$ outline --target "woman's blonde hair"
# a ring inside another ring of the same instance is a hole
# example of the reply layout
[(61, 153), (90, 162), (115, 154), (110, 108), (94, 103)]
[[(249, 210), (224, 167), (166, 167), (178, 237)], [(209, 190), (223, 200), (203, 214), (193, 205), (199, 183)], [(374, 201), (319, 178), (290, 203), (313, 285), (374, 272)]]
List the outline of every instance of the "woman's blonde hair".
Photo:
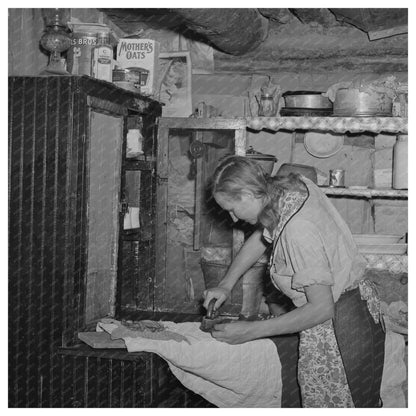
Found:
[(213, 175), (211, 184), (212, 194), (223, 193), (227, 195), (232, 199), (240, 199), (241, 195), (244, 191), (251, 191), (255, 197), (263, 199), (263, 208), (259, 216), (259, 221), (263, 226), (271, 231), (275, 228), (279, 220), (279, 199), (286, 190), (306, 192), (306, 187), (298, 174), (291, 173), (287, 176), (278, 178), (267, 176), (259, 163), (246, 157), (232, 155), (223, 159), (217, 167)]

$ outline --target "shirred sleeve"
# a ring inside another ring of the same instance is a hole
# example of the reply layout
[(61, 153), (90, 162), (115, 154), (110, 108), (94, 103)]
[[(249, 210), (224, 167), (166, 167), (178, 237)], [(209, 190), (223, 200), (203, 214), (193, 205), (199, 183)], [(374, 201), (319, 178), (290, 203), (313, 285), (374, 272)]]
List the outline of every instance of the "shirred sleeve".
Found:
[(313, 223), (303, 220), (298, 221), (292, 221), (287, 224), (283, 243), (288, 259), (286, 260), (290, 263), (294, 273), (292, 281), (292, 288), (296, 290), (301, 290), (306, 286), (317, 284), (334, 286), (334, 281), (319, 230)]

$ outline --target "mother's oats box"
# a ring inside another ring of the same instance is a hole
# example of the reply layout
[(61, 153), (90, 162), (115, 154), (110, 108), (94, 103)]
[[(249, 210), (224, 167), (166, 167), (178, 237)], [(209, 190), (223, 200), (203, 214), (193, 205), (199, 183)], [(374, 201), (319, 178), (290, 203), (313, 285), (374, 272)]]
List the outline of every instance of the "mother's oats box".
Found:
[(140, 86), (140, 92), (144, 95), (156, 95), (157, 76), (156, 76), (159, 52), (160, 47), (158, 42), (150, 39), (123, 38), (119, 40), (117, 48), (117, 64), (130, 72), (133, 77)]

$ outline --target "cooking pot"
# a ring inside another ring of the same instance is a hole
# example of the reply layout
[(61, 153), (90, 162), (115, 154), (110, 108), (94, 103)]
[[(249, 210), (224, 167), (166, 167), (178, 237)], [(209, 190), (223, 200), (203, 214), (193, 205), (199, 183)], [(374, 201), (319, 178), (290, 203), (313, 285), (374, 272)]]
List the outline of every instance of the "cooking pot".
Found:
[(342, 88), (337, 90), (334, 102), (334, 116), (392, 116), (392, 99), (387, 93), (375, 91), (365, 91), (354, 88)]
[(251, 145), (247, 150), (246, 153), (246, 157), (256, 161), (256, 162), (260, 164), (266, 174), (271, 175), (274, 165), (277, 161), (277, 158), (273, 155), (265, 154), (255, 151)]
[(291, 108), (310, 108), (314, 109), (323, 108), (332, 108), (333, 104), (328, 98), (322, 95), (322, 92), (306, 91), (297, 91), (293, 92), (289, 91), (283, 94), (285, 102), (285, 106)]
[(283, 163), (275, 175), (277, 179), (285, 177), (289, 175), (289, 173), (297, 173), (302, 175), (306, 177), (312, 181), (317, 185), (317, 172), (315, 167), (308, 165), (299, 164), (291, 163)]

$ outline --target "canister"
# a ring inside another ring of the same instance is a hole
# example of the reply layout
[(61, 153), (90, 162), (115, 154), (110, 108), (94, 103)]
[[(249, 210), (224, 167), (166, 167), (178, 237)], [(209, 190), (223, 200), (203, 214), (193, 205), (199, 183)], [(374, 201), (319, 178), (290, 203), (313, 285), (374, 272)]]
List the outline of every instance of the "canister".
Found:
[(101, 33), (105, 32), (109, 35), (111, 41), (111, 33), (110, 29), (107, 25), (99, 23), (88, 23), (68, 22), (68, 26), (72, 31), (72, 44), (67, 53), (67, 69), (70, 74), (77, 75), (87, 75), (91, 76), (91, 66), (92, 50), (97, 44), (97, 33)]
[(344, 187), (345, 179), (345, 171), (342, 169), (335, 169), (329, 171), (329, 186), (332, 187)]
[(333, 106), (333, 112), (335, 116), (372, 116), (374, 117), (391, 116), (393, 103), (392, 98), (387, 93), (374, 91), (370, 90), (366, 91), (355, 88), (340, 88), (336, 93), (335, 100)]
[(96, 29), (93, 27), (90, 28), (86, 25), (73, 30), (72, 44), (67, 53), (67, 69), (70, 74), (77, 75), (87, 75), (91, 76), (91, 54), (92, 50), (97, 44), (97, 40)]

